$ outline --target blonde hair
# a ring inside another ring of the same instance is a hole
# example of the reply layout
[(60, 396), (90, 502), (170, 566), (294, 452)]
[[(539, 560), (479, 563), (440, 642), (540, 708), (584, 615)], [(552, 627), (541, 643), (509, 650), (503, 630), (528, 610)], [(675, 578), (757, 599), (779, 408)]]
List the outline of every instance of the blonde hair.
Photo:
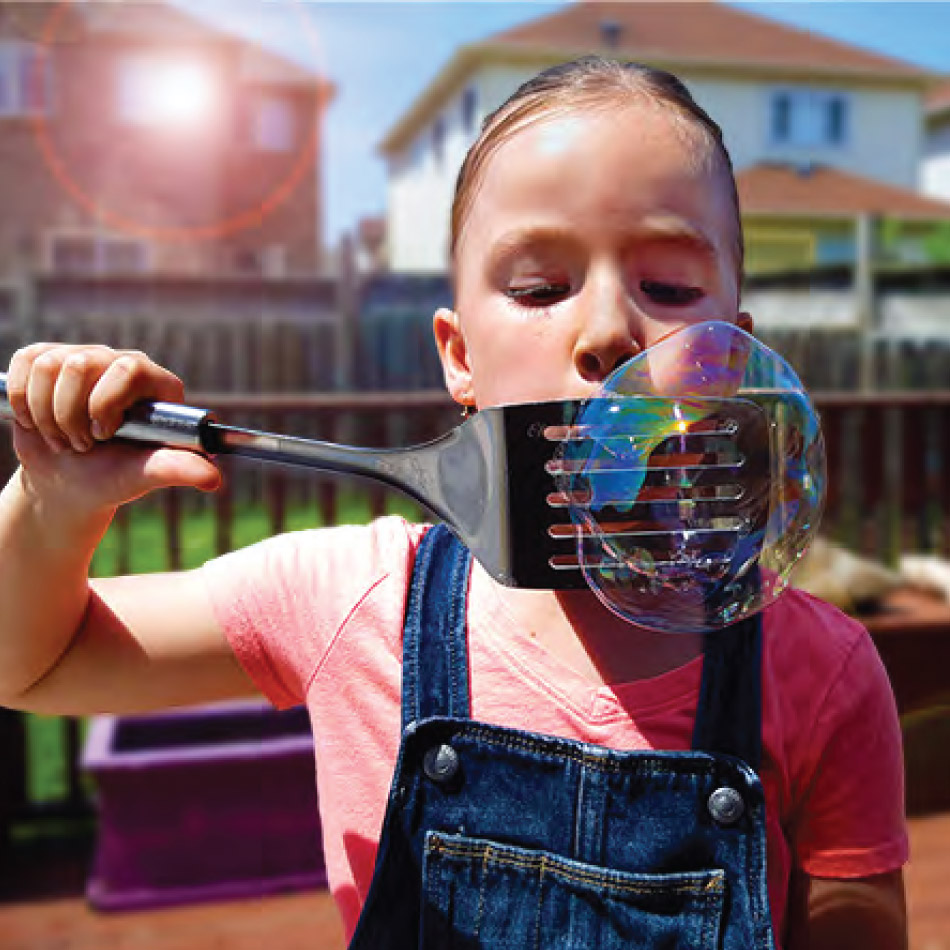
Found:
[(469, 150), (458, 174), (451, 213), (450, 254), (454, 263), (461, 235), (486, 164), (497, 149), (513, 134), (530, 123), (557, 113), (608, 106), (620, 102), (652, 103), (666, 108), (681, 121), (682, 132), (694, 144), (698, 133), (700, 143), (708, 146), (700, 152), (699, 159), (717, 164), (724, 173), (735, 210), (735, 248), (737, 268), (741, 278), (744, 250), (738, 197), (731, 159), (725, 146), (721, 128), (696, 102), (684, 84), (671, 73), (637, 63), (621, 62), (596, 56), (588, 56), (549, 68), (522, 85), (497, 109), (485, 118), (478, 137)]

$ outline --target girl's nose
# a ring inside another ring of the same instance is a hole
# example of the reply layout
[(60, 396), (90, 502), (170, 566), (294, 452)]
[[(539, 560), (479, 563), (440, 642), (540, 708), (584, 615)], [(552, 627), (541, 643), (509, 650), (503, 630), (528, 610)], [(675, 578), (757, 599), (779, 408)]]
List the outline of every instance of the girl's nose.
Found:
[(638, 353), (642, 347), (633, 334), (634, 323), (626, 305), (622, 301), (615, 300), (608, 304), (602, 303), (589, 312), (576, 339), (573, 355), (574, 365), (579, 375), (587, 382), (601, 382), (620, 365)]

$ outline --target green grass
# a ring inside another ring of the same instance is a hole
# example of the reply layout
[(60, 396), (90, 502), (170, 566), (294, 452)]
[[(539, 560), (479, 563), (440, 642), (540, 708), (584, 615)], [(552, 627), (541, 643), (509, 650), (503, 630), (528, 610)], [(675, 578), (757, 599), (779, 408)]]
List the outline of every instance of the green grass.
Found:
[[(118, 569), (123, 531), (128, 533), (131, 573), (150, 573), (168, 569), (165, 524), (161, 509), (153, 505), (134, 505), (129, 508), (127, 527), (113, 526), (103, 540), (93, 559), (92, 574), (99, 577), (115, 575)], [(63, 719), (29, 714), (26, 719), (29, 766), (28, 789), (32, 800), (38, 802), (60, 800), (65, 796), (67, 788)], [(213, 507), (209, 504), (183, 514), (180, 534), (182, 567), (186, 569), (197, 567), (215, 555), (215, 523)], [(232, 531), (233, 547), (240, 548), (274, 534), (264, 505), (246, 504), (235, 509)], [(338, 524), (361, 524), (370, 521), (371, 511), (368, 493), (356, 491), (341, 491), (338, 502)], [(288, 506), (285, 527), (287, 531), (322, 526), (322, 521), (317, 504), (296, 503)], [(409, 519), (424, 517), (413, 503), (396, 495), (387, 495), (386, 513), (400, 514)]]
[[(130, 507), (127, 527), (115, 523), (103, 540), (93, 560), (92, 574), (99, 577), (112, 576), (118, 572), (123, 530), (127, 532), (131, 573), (149, 573), (168, 570), (165, 520), (158, 506)], [(215, 555), (215, 512), (209, 503), (183, 515), (180, 536), (182, 568), (189, 569), (199, 566)], [(232, 531), (232, 548), (238, 549), (271, 536), (274, 532), (265, 506), (261, 504), (245, 504), (235, 510)], [(370, 521), (371, 511), (368, 493), (345, 491), (339, 495), (337, 524), (362, 524)], [(317, 504), (289, 504), (286, 514), (284, 530), (290, 531), (322, 526), (323, 522)], [(412, 519), (422, 517), (418, 507), (407, 499), (393, 495), (387, 496), (386, 511)]]

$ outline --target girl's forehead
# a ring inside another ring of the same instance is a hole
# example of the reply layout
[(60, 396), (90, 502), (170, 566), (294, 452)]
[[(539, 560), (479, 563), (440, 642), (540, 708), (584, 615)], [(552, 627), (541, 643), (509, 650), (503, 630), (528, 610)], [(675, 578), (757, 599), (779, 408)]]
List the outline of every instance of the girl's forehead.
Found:
[(598, 213), (607, 208), (614, 213), (649, 211), (672, 202), (703, 214), (719, 201), (720, 187), (709, 188), (715, 164), (703, 158), (709, 149), (700, 132), (684, 128), (684, 119), (655, 103), (635, 104), (609, 109), (594, 107), (584, 113), (574, 110), (538, 115), (507, 134), (487, 160), (469, 213), (470, 225), (477, 220), (483, 226), (500, 215), (520, 211)]
[(456, 246), (457, 275), (475, 261), (492, 257), (492, 245), (510, 234), (549, 226), (564, 233), (575, 231), (597, 242), (643, 230), (644, 223), (660, 217), (678, 219), (683, 226), (705, 235), (724, 257), (733, 258), (737, 215), (732, 189), (728, 188), (728, 171), (714, 158), (714, 145), (696, 125), (668, 106), (654, 102), (618, 104), (594, 104), (588, 109), (569, 108), (533, 116), (505, 135), (484, 164)]
[(585, 133), (585, 124), (580, 116), (574, 115), (564, 115), (556, 117), (551, 117), (546, 121), (541, 121), (534, 131), (537, 142), (537, 148), (541, 154), (555, 156), (569, 151)]

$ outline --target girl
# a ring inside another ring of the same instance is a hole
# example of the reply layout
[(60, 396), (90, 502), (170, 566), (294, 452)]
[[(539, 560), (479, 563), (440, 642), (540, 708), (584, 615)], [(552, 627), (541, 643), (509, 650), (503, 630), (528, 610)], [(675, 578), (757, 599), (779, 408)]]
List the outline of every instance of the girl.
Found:
[[(899, 728), (886, 676), (864, 629), (818, 600), (790, 591), (756, 619), (707, 637), (653, 634), (608, 613), (591, 593), (519, 590), (499, 587), (445, 531), (386, 517), (370, 526), (293, 533), (217, 559), (194, 572), (88, 581), (89, 560), (118, 506), (162, 486), (218, 487), (214, 463), (189, 453), (103, 445), (136, 399), (180, 400), (182, 383), (141, 354), (39, 343), (14, 355), (8, 377), (20, 466), (0, 498), (0, 702), (45, 713), (125, 712), (222, 699), (260, 690), (279, 706), (307, 703), (313, 722), (325, 847), (332, 887), (353, 947), (827, 947), (900, 948), (907, 942), (901, 869), (906, 857)], [(450, 394), (465, 408), (590, 395), (614, 368), (679, 327), (714, 318), (752, 325), (739, 306), (743, 245), (735, 183), (719, 129), (673, 76), (638, 66), (586, 59), (541, 73), (488, 118), (460, 173), (451, 223), (455, 308), (434, 314), (434, 331)]]

